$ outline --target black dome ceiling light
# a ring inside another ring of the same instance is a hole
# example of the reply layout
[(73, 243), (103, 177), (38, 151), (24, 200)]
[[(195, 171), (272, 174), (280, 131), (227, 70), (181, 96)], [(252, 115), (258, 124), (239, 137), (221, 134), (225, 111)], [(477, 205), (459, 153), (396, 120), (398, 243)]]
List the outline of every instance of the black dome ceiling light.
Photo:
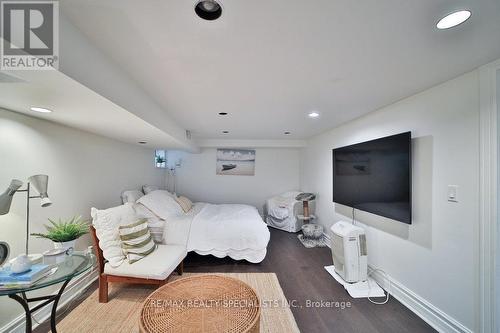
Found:
[(209, 20), (210, 21), (218, 19), (221, 16), (222, 12), (222, 8), (220, 4), (214, 0), (199, 0), (195, 7), (195, 11), (197, 15), (201, 18), (205, 20)]

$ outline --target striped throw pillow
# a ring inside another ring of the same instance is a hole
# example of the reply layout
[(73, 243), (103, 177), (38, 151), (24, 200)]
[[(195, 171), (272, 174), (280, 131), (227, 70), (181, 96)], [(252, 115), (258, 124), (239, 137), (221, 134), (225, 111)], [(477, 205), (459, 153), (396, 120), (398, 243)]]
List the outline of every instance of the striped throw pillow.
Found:
[(147, 219), (142, 219), (132, 224), (119, 226), (119, 232), (122, 248), (130, 264), (131, 264), (143, 258), (154, 251), (156, 249), (156, 245), (153, 240), (148, 228)]
[(192, 204), (191, 200), (183, 196), (179, 196), (181, 197), (175, 197), (176, 202), (179, 204), (185, 213), (189, 212), (189, 210), (191, 210), (193, 204)]

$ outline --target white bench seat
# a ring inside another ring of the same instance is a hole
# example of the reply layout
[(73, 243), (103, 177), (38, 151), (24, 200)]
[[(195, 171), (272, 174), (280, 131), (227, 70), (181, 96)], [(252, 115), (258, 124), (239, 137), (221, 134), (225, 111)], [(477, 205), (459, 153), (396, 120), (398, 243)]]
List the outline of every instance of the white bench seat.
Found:
[(158, 245), (157, 249), (143, 259), (131, 264), (125, 261), (118, 267), (112, 267), (108, 262), (104, 266), (104, 273), (109, 275), (129, 277), (144, 279), (161, 280), (165, 280), (176, 268), (183, 260), (187, 254), (185, 246), (177, 245)]

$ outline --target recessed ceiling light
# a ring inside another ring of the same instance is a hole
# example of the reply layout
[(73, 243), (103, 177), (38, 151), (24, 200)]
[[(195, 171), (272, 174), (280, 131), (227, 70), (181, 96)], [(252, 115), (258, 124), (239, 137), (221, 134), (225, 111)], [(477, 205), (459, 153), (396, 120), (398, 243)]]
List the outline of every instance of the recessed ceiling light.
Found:
[(147, 144), (147, 141), (140, 141), (137, 143), (142, 144)]
[(44, 108), (38, 107), (31, 107), (30, 110), (35, 112), (44, 113), (51, 113), (52, 111), (52, 110)]
[(284, 133), (285, 135), (289, 135), (292, 133), (289, 131), (285, 131)]
[(195, 13), (201, 18), (205, 20), (209, 20), (210, 21), (218, 19), (221, 16), (222, 12), (222, 8), (220, 4), (214, 0), (200, 0), (195, 6)]
[(221, 132), (224, 134), (228, 134), (230, 132), (226, 130), (225, 130)]
[(319, 117), (319, 113), (314, 111), (312, 112), (311, 112), (307, 115), (311, 118), (315, 118)]
[(220, 112), (217, 114), (224, 116), (224, 115), (228, 115), (228, 113), (226, 112)]
[(456, 26), (468, 20), (471, 16), (471, 11), (467, 10), (459, 10), (461, 11), (456, 11), (447, 15), (438, 21), (437, 25), (436, 25), (438, 29), (448, 29)]

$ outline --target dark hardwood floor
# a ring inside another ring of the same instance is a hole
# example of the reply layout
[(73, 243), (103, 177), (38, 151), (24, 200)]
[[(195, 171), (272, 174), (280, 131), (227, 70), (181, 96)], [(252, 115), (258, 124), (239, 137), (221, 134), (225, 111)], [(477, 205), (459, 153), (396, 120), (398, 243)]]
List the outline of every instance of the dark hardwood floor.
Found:
[[(352, 299), (341, 285), (336, 282), (325, 270), (324, 266), (332, 264), (330, 248), (320, 248), (306, 249), (299, 242), (296, 235), (271, 228), (271, 239), (266, 258), (261, 264), (251, 264), (245, 261), (236, 261), (226, 258), (220, 259), (210, 256), (202, 256), (190, 253), (185, 261), (185, 272), (273, 272), (277, 274), (280, 283), (286, 297), (293, 304), (292, 311), (301, 331), (306, 333), (323, 332), (389, 333), (422, 332), (436, 332), (433, 328), (392, 297), (386, 305), (375, 305), (364, 299)], [(318, 301), (350, 302), (351, 307), (340, 308), (334, 307), (307, 307), (307, 300)], [(46, 321), (36, 329), (36, 333), (49, 332), (50, 328)], [(62, 313), (59, 320), (69, 313), (76, 304), (72, 304), (68, 309), (60, 309)], [(98, 287), (95, 282), (86, 292), (83, 297), (94, 291)]]

